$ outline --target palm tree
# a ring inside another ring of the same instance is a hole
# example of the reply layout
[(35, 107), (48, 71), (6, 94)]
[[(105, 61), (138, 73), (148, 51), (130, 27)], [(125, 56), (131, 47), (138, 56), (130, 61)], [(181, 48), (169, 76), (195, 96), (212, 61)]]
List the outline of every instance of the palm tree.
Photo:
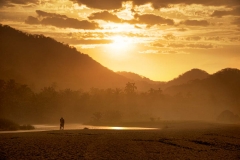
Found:
[(135, 86), (135, 83), (132, 83), (128, 82), (125, 87), (125, 90), (124, 91), (128, 94), (134, 94), (136, 89), (138, 88)]

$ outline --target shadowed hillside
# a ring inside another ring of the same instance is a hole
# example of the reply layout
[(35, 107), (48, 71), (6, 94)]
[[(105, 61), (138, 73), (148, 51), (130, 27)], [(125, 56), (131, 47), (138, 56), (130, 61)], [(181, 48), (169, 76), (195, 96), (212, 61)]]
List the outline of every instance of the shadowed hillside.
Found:
[(122, 71), (120, 72), (116, 72), (119, 74), (128, 78), (129, 79), (131, 79), (135, 81), (143, 81), (149, 83), (157, 83), (153, 81), (146, 77), (138, 75), (138, 74), (130, 72)]
[(38, 90), (46, 86), (49, 86), (54, 83), (58, 89), (69, 88), (80, 89), (88, 89), (92, 87), (106, 88), (111, 87), (123, 87), (128, 80), (124, 77), (115, 73), (99, 64), (87, 55), (79, 52), (75, 49), (65, 44), (60, 43), (51, 38), (40, 35), (32, 35), (19, 31), (8, 26), (0, 25), (0, 79), (14, 79), (19, 82), (27, 84), (31, 87)]
[(180, 75), (176, 78), (170, 81), (169, 80), (165, 86), (166, 87), (172, 86), (179, 85), (186, 83), (188, 83), (190, 81), (197, 80), (201, 80), (206, 78), (210, 75), (208, 73), (202, 70), (198, 69), (193, 69), (191, 70), (186, 72), (181, 75)]
[(240, 70), (237, 69), (227, 68), (209, 76), (206, 78), (201, 80), (197, 80), (191, 81), (187, 83), (170, 87), (165, 90), (165, 93), (171, 95), (181, 97), (187, 99), (191, 99), (191, 100), (194, 105), (198, 105), (206, 109), (207, 107), (209, 111), (216, 112), (221, 110), (228, 109), (234, 112), (239, 113), (240, 113)]

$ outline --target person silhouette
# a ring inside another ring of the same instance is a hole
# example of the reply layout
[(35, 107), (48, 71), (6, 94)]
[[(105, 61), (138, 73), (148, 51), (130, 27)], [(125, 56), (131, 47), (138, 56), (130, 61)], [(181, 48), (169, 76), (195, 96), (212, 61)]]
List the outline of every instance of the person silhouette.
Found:
[(64, 130), (64, 125), (65, 121), (64, 121), (63, 117), (61, 117), (60, 122), (60, 130)]

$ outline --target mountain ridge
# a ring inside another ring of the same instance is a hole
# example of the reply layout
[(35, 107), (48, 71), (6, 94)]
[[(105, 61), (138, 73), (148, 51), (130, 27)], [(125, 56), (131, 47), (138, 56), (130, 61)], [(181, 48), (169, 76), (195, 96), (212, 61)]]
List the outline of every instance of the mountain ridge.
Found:
[(0, 69), (1, 73), (1, 78), (6, 79), (15, 79), (21, 82), (26, 82), (31, 85), (32, 84), (38, 89), (56, 82), (60, 88), (67, 88), (88, 89), (92, 87), (106, 88), (107, 87), (122, 87), (129, 79), (115, 73), (94, 60), (86, 54), (79, 52), (74, 48), (56, 41), (54, 39), (40, 35), (33, 35), (22, 32), (7, 26), (0, 25), (1, 30), (0, 31), (1, 35), (0, 39), (1, 63)]
[(192, 69), (167, 82), (153, 81), (146, 77), (133, 73), (124, 71), (120, 72), (115, 72), (105, 67), (98, 62), (94, 60), (86, 54), (84, 54), (76, 50), (77, 49), (66, 44), (60, 43), (53, 39), (42, 35), (34, 35), (23, 32), (5, 25), (0, 25), (0, 74), (0, 79), (14, 79), (21, 83), (28, 84), (31, 88), (40, 89), (44, 87), (49, 86), (55, 83), (59, 89), (63, 89), (67, 88), (87, 90), (91, 88), (123, 88), (127, 82), (131, 82), (135, 83), (139, 91), (149, 91), (150, 87), (156, 89), (160, 88), (164, 90), (172, 87), (189, 83), (190, 81), (203, 80), (210, 76), (221, 77), (220, 74), (224, 69), (211, 75), (200, 69)]

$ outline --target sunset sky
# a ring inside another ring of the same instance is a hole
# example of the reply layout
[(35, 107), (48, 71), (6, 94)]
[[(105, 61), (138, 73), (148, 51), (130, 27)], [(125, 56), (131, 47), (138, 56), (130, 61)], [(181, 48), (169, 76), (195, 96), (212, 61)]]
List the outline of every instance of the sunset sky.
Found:
[(193, 68), (197, 68), (213, 73), (227, 67), (240, 69), (240, 0), (134, 0), (130, 1), (120, 0), (0, 0), (0, 23), (13, 27), (22, 31), (34, 34), (42, 34), (53, 38), (60, 42), (63, 42), (75, 47), (81, 52), (87, 54), (95, 60), (114, 71), (124, 71), (133, 72), (158, 81), (168, 81)]

